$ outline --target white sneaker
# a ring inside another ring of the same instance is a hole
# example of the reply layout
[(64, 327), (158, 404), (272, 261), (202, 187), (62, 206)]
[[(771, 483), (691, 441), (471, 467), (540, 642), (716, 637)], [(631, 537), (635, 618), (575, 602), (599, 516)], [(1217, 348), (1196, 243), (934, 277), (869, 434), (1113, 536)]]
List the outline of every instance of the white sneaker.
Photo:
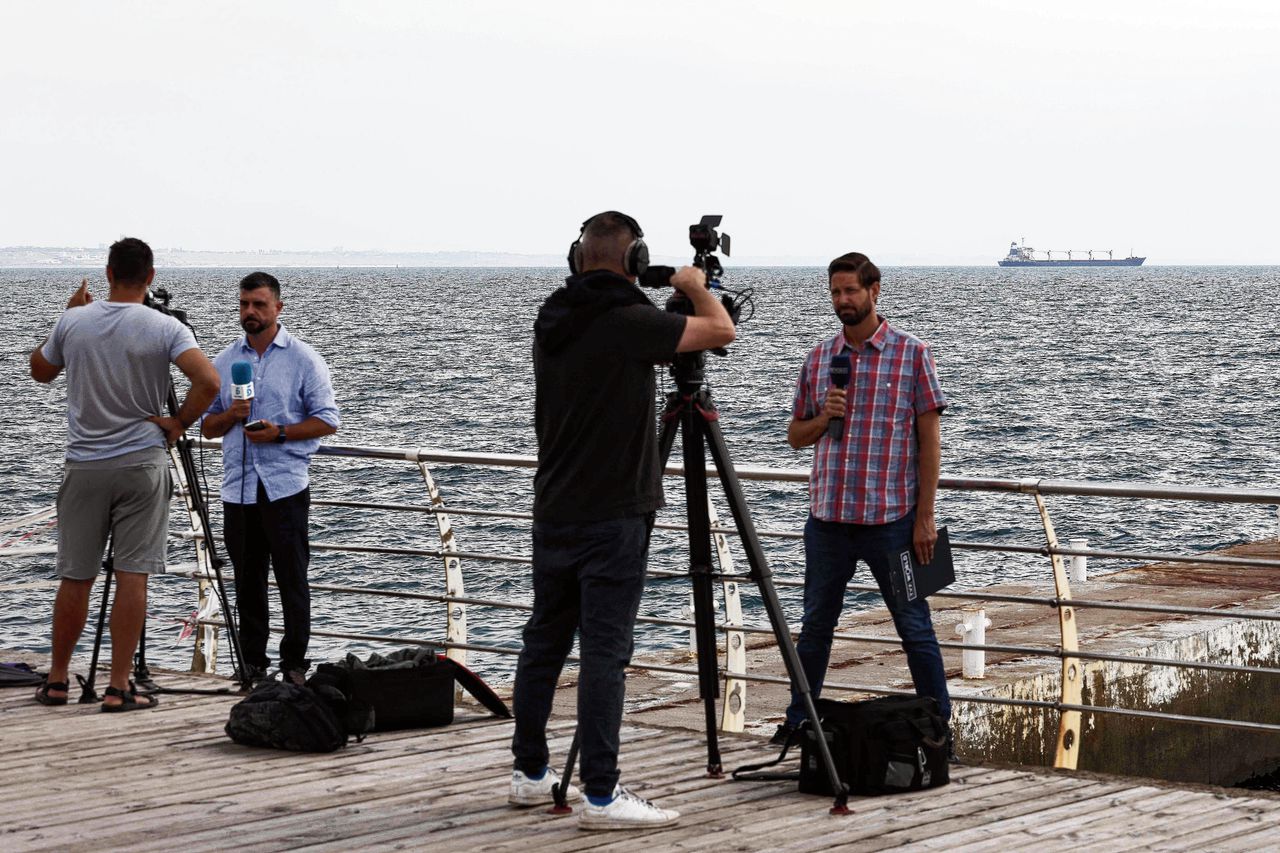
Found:
[(587, 830), (619, 830), (673, 826), (679, 819), (679, 812), (660, 808), (630, 792), (618, 784), (613, 791), (614, 799), (606, 806), (596, 806), (586, 801), (579, 817), (579, 828)]
[[(513, 770), (508, 801), (511, 805), (524, 806), (533, 806), (554, 803), (552, 786), (560, 783), (560, 778), (556, 772), (548, 767), (541, 779), (533, 780), (519, 770)], [(575, 802), (581, 799), (581, 791), (570, 782), (567, 789), (566, 802)]]

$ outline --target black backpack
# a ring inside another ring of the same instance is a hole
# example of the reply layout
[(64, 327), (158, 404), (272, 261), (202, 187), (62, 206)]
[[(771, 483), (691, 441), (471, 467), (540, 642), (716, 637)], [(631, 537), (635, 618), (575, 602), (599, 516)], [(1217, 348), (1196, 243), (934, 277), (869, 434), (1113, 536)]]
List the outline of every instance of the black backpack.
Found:
[(359, 741), (372, 725), (372, 713), (350, 701), (340, 691), (327, 686), (312, 688), (279, 681), (268, 681), (258, 685), (246, 698), (232, 707), (224, 730), (231, 739), (240, 744), (304, 752), (332, 752), (346, 745), (351, 734), (356, 734)]
[[(884, 696), (857, 702), (841, 702), (818, 698), (816, 704), (823, 730), (840, 778), (854, 795), (871, 796), (921, 790), (948, 784), (947, 725), (939, 714), (936, 700), (929, 697)], [(799, 792), (826, 795), (834, 794), (818, 749), (816, 732), (807, 723), (801, 730), (801, 767), (799, 779)]]
[[(814, 701), (837, 774), (853, 796), (871, 796), (916, 791), (949, 783), (947, 728), (933, 697), (886, 696), (857, 702), (843, 702), (819, 698)], [(758, 781), (798, 780), (800, 793), (834, 795), (817, 743), (817, 734), (807, 719), (795, 730), (774, 761), (738, 767), (732, 775), (735, 780)], [(798, 740), (801, 746), (801, 764), (799, 772), (759, 772), (784, 761), (790, 748)]]

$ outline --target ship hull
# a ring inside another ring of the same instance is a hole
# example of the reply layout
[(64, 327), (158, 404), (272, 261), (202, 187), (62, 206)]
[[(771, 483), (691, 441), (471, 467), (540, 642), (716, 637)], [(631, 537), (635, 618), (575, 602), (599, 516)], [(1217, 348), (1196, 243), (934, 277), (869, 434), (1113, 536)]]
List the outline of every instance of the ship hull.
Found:
[(997, 262), (1000, 267), (1132, 267), (1141, 266), (1146, 257), (1130, 257), (1122, 259), (1081, 259), (1059, 260), (1020, 260), (1002, 259)]

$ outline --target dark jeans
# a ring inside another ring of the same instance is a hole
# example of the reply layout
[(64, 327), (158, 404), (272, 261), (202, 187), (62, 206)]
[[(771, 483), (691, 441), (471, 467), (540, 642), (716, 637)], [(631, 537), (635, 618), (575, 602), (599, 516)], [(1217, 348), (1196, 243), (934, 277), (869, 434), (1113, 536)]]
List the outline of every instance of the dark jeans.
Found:
[(224, 503), (224, 525), (227, 551), (235, 568), (234, 585), (237, 599), (239, 638), (246, 665), (267, 668), (271, 662), (266, 652), (268, 639), (268, 566), (274, 574), (282, 604), (284, 632), (280, 645), (280, 668), (306, 670), (309, 665), (306, 655), (310, 633), (310, 595), (307, 574), (310, 553), (308, 536), (309, 488), (273, 502), (268, 500), (264, 488), (259, 484), (256, 504)]
[(579, 637), (580, 661), (577, 702), (582, 781), (587, 794), (604, 797), (611, 795), (619, 777), (617, 763), (625, 687), (625, 671), (633, 652), (633, 630), (644, 585), (652, 516), (640, 516), (595, 523), (573, 524), (533, 524), (533, 611), (523, 631), (524, 646), (518, 662), (513, 700), (515, 723), (513, 744), (514, 766), (526, 774), (537, 775), (550, 762), (545, 732), (559, 675), (577, 632)]
[[(922, 598), (900, 609), (894, 602), (889, 574), (889, 553), (911, 546), (915, 511), (903, 518), (885, 525), (860, 525), (821, 521), (810, 515), (805, 527), (806, 562), (803, 623), (796, 649), (814, 697), (819, 696), (828, 666), (833, 635), (843, 606), (845, 593), (859, 559), (867, 563), (889, 609), (905, 652), (917, 695), (935, 697), (946, 720), (950, 718), (951, 709), (943, 662), (926, 601)], [(785, 720), (794, 727), (804, 720), (806, 713), (798, 694), (794, 693)]]

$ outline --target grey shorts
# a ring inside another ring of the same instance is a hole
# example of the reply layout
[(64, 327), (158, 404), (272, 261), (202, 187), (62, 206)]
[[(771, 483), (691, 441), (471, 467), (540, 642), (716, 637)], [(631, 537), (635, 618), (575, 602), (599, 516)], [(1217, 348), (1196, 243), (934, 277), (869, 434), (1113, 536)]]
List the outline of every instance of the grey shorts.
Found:
[(162, 448), (154, 448), (99, 462), (67, 463), (57, 500), (58, 518), (58, 542), (57, 573), (59, 577), (77, 580), (94, 579), (100, 570), (109, 534), (114, 533), (113, 546), (114, 570), (150, 574), (163, 573), (168, 533), (168, 520), (172, 483), (167, 454)]

